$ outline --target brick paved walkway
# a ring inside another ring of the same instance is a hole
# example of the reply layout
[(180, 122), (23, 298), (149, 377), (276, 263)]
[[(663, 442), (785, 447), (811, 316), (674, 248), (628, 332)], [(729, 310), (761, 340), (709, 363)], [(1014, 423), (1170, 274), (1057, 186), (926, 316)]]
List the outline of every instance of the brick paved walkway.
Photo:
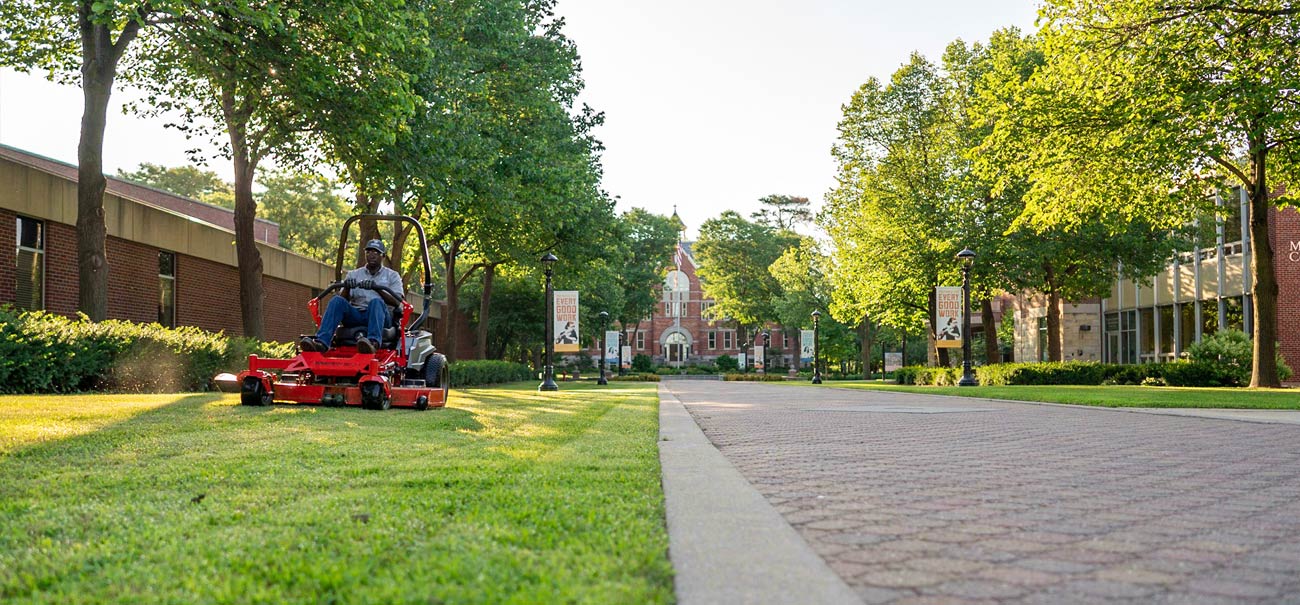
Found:
[(919, 395), (733, 383), (676, 382), (669, 385), (714, 444), (866, 603), (1300, 603), (1300, 427)]

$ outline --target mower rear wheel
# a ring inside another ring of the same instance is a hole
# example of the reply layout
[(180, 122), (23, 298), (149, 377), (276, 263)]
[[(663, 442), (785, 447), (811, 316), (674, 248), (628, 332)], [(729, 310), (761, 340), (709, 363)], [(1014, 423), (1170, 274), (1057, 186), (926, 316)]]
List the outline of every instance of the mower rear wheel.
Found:
[(424, 363), (423, 373), (426, 387), (436, 389), (442, 389), (443, 403), (445, 403), (449, 387), (449, 370), (445, 355), (438, 353), (431, 353)]
[(246, 377), (241, 387), (241, 404), (248, 406), (268, 406), (272, 404), (273, 398), (272, 393), (268, 391), (262, 381), (256, 377), (251, 376)]
[(391, 407), (391, 402), (390, 398), (386, 396), (382, 384), (378, 382), (368, 382), (361, 385), (361, 397), (362, 407), (366, 409), (377, 410), (387, 410)]

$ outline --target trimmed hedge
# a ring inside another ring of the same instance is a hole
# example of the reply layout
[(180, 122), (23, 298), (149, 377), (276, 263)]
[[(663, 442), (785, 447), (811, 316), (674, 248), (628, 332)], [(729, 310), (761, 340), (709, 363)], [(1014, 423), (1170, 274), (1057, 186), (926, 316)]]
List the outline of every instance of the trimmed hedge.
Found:
[(0, 393), (66, 393), (96, 390), (139, 392), (168, 392), (209, 390), (215, 373), (245, 369), (248, 354), (270, 357), (293, 356), (293, 344), (266, 343), (204, 331), (194, 327), (166, 328), (156, 323), (142, 324), (117, 320), (90, 322), (82, 315), (75, 319), (42, 311), (21, 311), (8, 307), (0, 307)]
[(731, 373), (724, 375), (724, 381), (743, 381), (766, 382), (781, 382), (785, 380), (784, 374), (761, 374), (753, 373), (747, 374)]
[(530, 380), (535, 376), (529, 365), (512, 362), (496, 360), (464, 360), (449, 363), (450, 382), (452, 387), (476, 386)]
[[(979, 384), (987, 386), (1022, 385), (1092, 385), (1115, 384), (1161, 386), (1215, 387), (1222, 386), (1241, 386), (1245, 383), (1238, 369), (1216, 363), (1182, 360), (1169, 363), (1149, 364), (1106, 364), (1088, 361), (996, 364), (974, 368)], [(961, 368), (909, 366), (895, 372), (895, 381), (899, 384), (946, 386), (956, 385), (961, 376)]]
[(608, 377), (607, 380), (612, 381), (647, 382), (660, 382), (661, 380), (659, 375), (652, 373), (636, 373), (622, 376), (617, 376), (617, 375)]

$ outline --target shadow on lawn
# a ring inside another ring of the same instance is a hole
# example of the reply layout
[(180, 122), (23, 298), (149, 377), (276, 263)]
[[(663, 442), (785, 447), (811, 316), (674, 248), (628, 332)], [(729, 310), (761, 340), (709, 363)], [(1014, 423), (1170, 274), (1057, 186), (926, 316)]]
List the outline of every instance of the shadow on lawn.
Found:
[[(67, 435), (18, 446), (0, 457), (0, 470), (13, 464), (61, 458), (73, 464), (93, 465), (115, 452), (128, 451), (145, 443), (177, 446), (190, 440), (231, 452), (245, 451), (252, 455), (266, 454), (268, 450), (291, 450), (295, 440), (317, 438), (326, 442), (345, 442), (361, 431), (392, 435), (406, 433), (478, 431), (484, 427), (469, 410), (453, 408), (433, 408), (422, 412), (406, 409), (375, 411), (352, 406), (335, 407), (301, 404), (277, 404), (266, 407), (243, 406), (238, 403), (238, 395), (215, 393), (176, 394), (176, 400), (82, 431), (73, 425)], [(76, 396), (67, 396), (68, 405), (77, 405)], [(281, 442), (279, 447), (267, 447), (267, 440)], [(51, 409), (50, 416), (57, 417), (60, 412)]]

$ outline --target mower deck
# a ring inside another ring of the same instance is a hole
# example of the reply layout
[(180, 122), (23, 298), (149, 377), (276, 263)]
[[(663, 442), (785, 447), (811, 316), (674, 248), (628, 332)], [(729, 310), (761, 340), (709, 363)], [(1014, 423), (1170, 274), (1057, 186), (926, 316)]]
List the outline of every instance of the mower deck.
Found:
[(391, 406), (421, 410), (446, 406), (447, 388), (426, 386), (423, 380), (392, 380), (389, 376), (400, 375), (400, 359), (394, 351), (382, 350), (374, 354), (359, 353), (352, 347), (341, 347), (325, 353), (304, 352), (292, 359), (263, 359), (250, 354), (248, 370), (238, 374), (237, 379), (247, 400), (255, 400), (264, 405), (276, 402), (286, 402), (332, 406), (350, 405), (384, 410)]

